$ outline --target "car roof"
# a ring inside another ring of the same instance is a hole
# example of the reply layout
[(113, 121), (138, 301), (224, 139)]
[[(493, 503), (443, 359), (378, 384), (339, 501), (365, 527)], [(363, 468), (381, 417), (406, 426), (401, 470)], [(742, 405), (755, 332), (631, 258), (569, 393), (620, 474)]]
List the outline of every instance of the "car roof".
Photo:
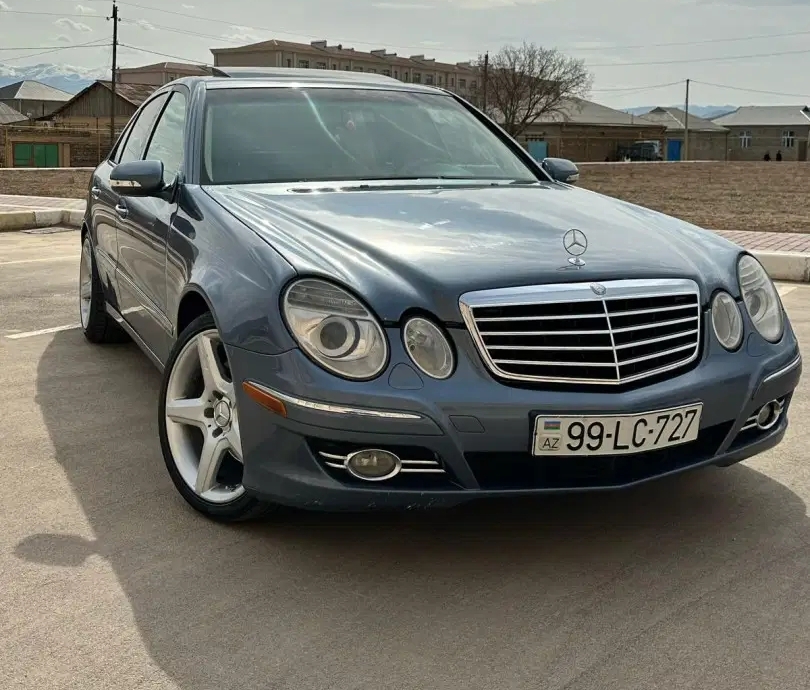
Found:
[(264, 87), (313, 86), (328, 87), (356, 87), (430, 93), (445, 93), (443, 89), (425, 85), (402, 82), (394, 78), (379, 74), (364, 72), (354, 72), (333, 70), (261, 67), (209, 67), (212, 76), (198, 77), (187, 77), (178, 81), (187, 82), (203, 82), (208, 89)]

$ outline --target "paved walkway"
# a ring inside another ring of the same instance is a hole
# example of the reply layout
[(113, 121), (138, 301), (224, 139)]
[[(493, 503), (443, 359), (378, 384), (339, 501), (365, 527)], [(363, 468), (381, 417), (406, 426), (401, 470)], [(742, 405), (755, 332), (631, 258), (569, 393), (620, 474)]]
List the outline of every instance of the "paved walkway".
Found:
[(14, 211), (34, 209), (38, 210), (45, 209), (51, 209), (84, 210), (86, 205), (85, 199), (73, 199), (49, 197), (24, 196), (20, 195), (0, 195), (0, 212), (7, 211)]
[[(755, 250), (806, 253), (810, 254), (810, 234), (737, 231), (715, 231), (720, 235), (750, 250)], [(25, 209), (49, 209), (58, 208), (74, 210), (84, 210), (86, 202), (81, 199), (72, 199), (11, 195), (0, 195), (0, 212)]]

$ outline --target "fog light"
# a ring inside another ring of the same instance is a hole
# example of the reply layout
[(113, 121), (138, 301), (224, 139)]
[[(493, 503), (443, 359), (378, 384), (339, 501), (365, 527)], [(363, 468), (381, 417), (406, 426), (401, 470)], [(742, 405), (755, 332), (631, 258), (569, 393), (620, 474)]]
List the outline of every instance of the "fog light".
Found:
[(775, 400), (768, 403), (761, 407), (756, 418), (757, 427), (761, 430), (767, 430), (773, 427), (778, 421), (781, 415), (782, 407), (779, 401)]
[(380, 481), (388, 479), (398, 474), (401, 468), (401, 462), (398, 456), (388, 451), (376, 449), (368, 449), (355, 452), (348, 456), (346, 462), (346, 469), (354, 476), (365, 481)]

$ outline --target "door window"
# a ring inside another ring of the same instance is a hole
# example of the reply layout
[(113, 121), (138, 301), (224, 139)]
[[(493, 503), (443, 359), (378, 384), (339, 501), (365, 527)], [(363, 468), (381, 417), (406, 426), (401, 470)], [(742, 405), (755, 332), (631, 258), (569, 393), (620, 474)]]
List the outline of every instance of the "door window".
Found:
[(156, 118), (164, 104), (167, 97), (166, 93), (161, 95), (148, 103), (141, 111), (131, 129), (126, 143), (121, 153), (119, 161), (121, 163), (141, 159), (147, 141), (152, 130), (152, 126)]
[(170, 184), (181, 170), (184, 151), (184, 132), (186, 109), (186, 96), (181, 92), (174, 92), (159, 119), (144, 157), (150, 160), (160, 160), (164, 166), (164, 184)]

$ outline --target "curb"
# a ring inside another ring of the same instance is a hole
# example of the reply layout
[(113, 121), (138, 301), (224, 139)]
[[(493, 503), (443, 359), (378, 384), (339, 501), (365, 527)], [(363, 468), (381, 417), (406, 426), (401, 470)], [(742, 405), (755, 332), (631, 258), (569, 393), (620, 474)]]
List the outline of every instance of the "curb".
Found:
[(65, 209), (41, 209), (20, 211), (0, 212), (0, 232), (16, 231), (64, 225), (77, 228), (81, 227), (82, 220), (84, 215), (84, 211)]
[(810, 254), (806, 253), (752, 250), (751, 252), (762, 264), (772, 279), (793, 282), (810, 282)]

